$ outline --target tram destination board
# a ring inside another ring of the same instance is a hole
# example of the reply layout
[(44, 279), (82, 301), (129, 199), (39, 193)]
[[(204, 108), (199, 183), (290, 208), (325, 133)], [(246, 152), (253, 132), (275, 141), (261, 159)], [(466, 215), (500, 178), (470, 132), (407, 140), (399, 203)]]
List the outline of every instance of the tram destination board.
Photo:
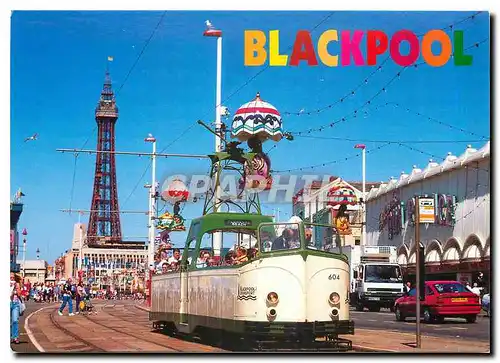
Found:
[(252, 221), (250, 220), (225, 220), (224, 222), (225, 226), (238, 227), (243, 227), (252, 226)]

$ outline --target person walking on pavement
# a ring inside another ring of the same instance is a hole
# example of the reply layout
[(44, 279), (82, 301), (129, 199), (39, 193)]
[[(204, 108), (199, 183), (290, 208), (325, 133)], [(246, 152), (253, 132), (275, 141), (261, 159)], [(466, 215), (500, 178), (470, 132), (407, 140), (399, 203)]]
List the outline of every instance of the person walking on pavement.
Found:
[(76, 287), (75, 302), (76, 306), (75, 311), (76, 309), (76, 314), (79, 314), (80, 312), (80, 303), (83, 299), (84, 295), (84, 292), (81, 280)]
[(58, 311), (58, 314), (62, 316), (63, 315), (63, 311), (67, 303), (68, 305), (69, 303), (68, 311), (69, 309), (69, 316), (73, 316), (72, 295), (72, 289), (71, 278), (68, 278), (67, 282), (63, 285), (62, 290), (62, 302), (61, 306)]
[(20, 302), (21, 290), (20, 285), (16, 279), (15, 273), (10, 273), (10, 307), (11, 317), (10, 330), (11, 342), (19, 345), (19, 318), (21, 311), (21, 300)]

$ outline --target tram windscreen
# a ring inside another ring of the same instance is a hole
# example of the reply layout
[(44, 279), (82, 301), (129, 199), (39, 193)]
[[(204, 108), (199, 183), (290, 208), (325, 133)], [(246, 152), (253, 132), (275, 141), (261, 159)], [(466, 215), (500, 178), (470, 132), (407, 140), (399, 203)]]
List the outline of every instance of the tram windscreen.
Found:
[(319, 250), (324, 252), (339, 253), (341, 252), (342, 240), (335, 228), (326, 225), (304, 224), (305, 232), (305, 237), (306, 247), (309, 249)]
[(299, 249), (301, 245), (300, 241), (299, 224), (295, 223), (277, 223), (273, 224), (268, 224), (264, 225), (259, 228), (260, 252), (271, 252), (278, 251)]

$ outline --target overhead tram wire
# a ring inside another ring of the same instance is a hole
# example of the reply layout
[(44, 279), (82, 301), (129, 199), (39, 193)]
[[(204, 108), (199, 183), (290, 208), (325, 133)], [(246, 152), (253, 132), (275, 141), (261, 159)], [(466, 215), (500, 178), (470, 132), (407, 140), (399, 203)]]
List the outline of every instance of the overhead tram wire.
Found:
[[(335, 160), (313, 165), (305, 166), (302, 167), (283, 170), (272, 170), (270, 171), (276, 173), (296, 171), (301, 171), (307, 169), (314, 169), (319, 167), (323, 167), (329, 165), (339, 163), (362, 156), (362, 152), (343, 158), (340, 158)], [(390, 141), (375, 148), (365, 150), (367, 154), (381, 149), (390, 145), (396, 145), (407, 148), (413, 151), (418, 152), (422, 154), (430, 156), (435, 159), (445, 160), (446, 158), (427, 152), (405, 144), (403, 143)], [(467, 165), (466, 167), (475, 170), (480, 170), (489, 173), (489, 170), (477, 167)], [(453, 161), (452, 164), (454, 165), (461, 161)]]
[[(123, 204), (124, 207), (138, 187), (142, 182), (146, 174), (151, 166), (151, 162), (149, 162), (138, 181), (135, 185), (131, 192), (128, 196)], [(168, 148), (176, 142), (181, 138), (191, 129), (197, 124), (193, 123), (187, 128), (176, 138), (172, 141), (159, 152), (159, 154), (161, 154)]]
[[(130, 75), (138, 63), (152, 39), (162, 22), (167, 12), (168, 11), (164, 11), (154, 29), (149, 37), (145, 42), (141, 51), (136, 58), (134, 62), (130, 68), (124, 80), (121, 85), (118, 89), (115, 95), (115, 99), (119, 94), (121, 90), (122, 90)], [(76, 151), (75, 155), (74, 174), (72, 184), (70, 200), (70, 211), (73, 199), (75, 178), (76, 172), (77, 158), (78, 154)], [(97, 129), (97, 124), (90, 135), (84, 143), (80, 149), (84, 148), (92, 137)]]
[[(375, 74), (383, 69), (386, 63), (390, 58), (389, 54), (382, 62), (379, 66), (378, 66), (356, 86), (350, 91), (340, 98), (331, 104), (322, 107), (311, 111), (284, 111), (282, 115), (287, 115), (300, 116), (305, 115), (318, 114), (328, 109), (330, 109), (337, 104), (342, 103), (347, 99), (354, 96), (359, 89), (368, 84), (368, 82)], [(444, 31), (448, 30), (452, 31), (453, 27), (466, 21), (474, 19), (478, 15), (484, 11), (479, 11), (460, 20), (439, 29)], [(427, 33), (416, 34), (417, 38), (425, 35)]]
[(355, 139), (340, 137), (327, 137), (315, 136), (303, 135), (296, 137), (315, 139), (332, 140), (354, 142), (379, 143), (391, 143), (414, 144), (422, 144), (445, 143), (459, 143), (482, 142), (486, 140), (484, 138), (480, 139), (470, 140), (386, 140), (364, 139)]
[[(352, 112), (345, 116), (340, 118), (335, 121), (325, 125), (300, 131), (293, 131), (289, 132), (294, 136), (304, 134), (310, 134), (311, 132), (315, 132), (322, 131), (328, 127), (332, 127), (339, 123), (347, 121), (349, 119), (358, 117), (358, 112), (362, 110), (366, 107), (371, 105), (373, 100), (381, 94), (387, 91), (387, 87), (397, 79), (399, 79), (402, 73), (409, 68), (416, 68), (420, 65), (425, 64), (425, 62), (420, 62), (410, 66), (405, 66), (394, 75), (388, 82), (371, 97), (366, 101), (359, 107)], [(490, 38), (486, 38), (478, 42), (477, 42), (466, 48), (463, 50), (467, 50), (473, 48), (478, 48), (482, 44)]]

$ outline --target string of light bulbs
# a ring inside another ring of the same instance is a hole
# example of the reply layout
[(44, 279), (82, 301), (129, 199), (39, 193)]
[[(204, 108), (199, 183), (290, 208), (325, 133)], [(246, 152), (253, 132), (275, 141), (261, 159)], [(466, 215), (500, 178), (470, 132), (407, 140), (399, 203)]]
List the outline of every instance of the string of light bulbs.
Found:
[[(306, 129), (301, 131), (291, 131), (290, 134), (294, 135), (298, 135), (307, 134), (313, 132), (317, 132), (329, 127), (332, 127), (339, 123), (344, 122), (350, 118), (357, 117), (358, 113), (364, 109), (364, 108), (372, 105), (372, 101), (376, 98), (381, 94), (387, 92), (388, 86), (396, 80), (400, 79), (402, 73), (409, 68), (418, 68), (419, 65), (425, 64), (426, 62), (416, 63), (416, 64), (412, 66), (405, 66), (400, 70), (396, 72), (394, 76), (393, 76), (372, 96), (359, 107), (352, 112), (347, 115), (336, 120), (328, 124), (323, 125), (319, 127)], [(486, 38), (467, 47), (463, 51), (478, 47), (490, 38)], [(308, 112), (311, 113), (319, 113), (318, 109)], [(325, 107), (331, 108), (333, 104)]]
[(480, 135), (470, 131), (464, 129), (460, 127), (449, 124), (430, 116), (424, 114), (418, 111), (413, 110), (399, 103), (395, 102), (389, 102), (385, 104), (388, 106), (393, 106), (396, 108), (400, 108), (409, 113), (411, 113), (420, 117), (424, 118), (429, 121), (445, 126), (449, 127), (450, 129), (454, 129), (472, 136), (479, 137), (483, 140), (487, 140), (488, 138), (486, 136)]
[[(396, 142), (395, 144), (409, 149), (413, 151), (418, 152), (425, 155), (431, 156), (432, 158), (439, 159), (444, 161), (446, 158), (441, 157), (416, 148), (408, 145)], [(465, 168), (469, 168), (470, 169), (483, 171), (488, 173), (491, 172), (487, 169), (483, 169), (483, 168), (466, 165)], [(457, 160), (450, 162), (454, 165), (455, 165), (462, 162)]]
[[(379, 66), (378, 66), (350, 91), (338, 99), (334, 102), (330, 104), (314, 110), (308, 111), (303, 110), (297, 111), (285, 111), (281, 113), (284, 115), (289, 115), (298, 116), (305, 115), (318, 114), (339, 104), (344, 102), (347, 99), (355, 96), (356, 92), (361, 88), (369, 83), (368, 81), (378, 72), (380, 72), (384, 67), (386, 63), (390, 58), (389, 54), (382, 62)], [(457, 25), (466, 21), (475, 19), (482, 11), (479, 11), (460, 20), (456, 22), (443, 27), (439, 30), (447, 31), (448, 29), (451, 33), (453, 31), (453, 27)], [(427, 33), (416, 34), (417, 39), (418, 38), (423, 36)], [(418, 65), (425, 64), (425, 62), (421, 62), (413, 66), (417, 67)], [(408, 65), (403, 68), (409, 67)]]
[[(354, 158), (361, 156), (361, 153), (356, 153), (358, 154), (352, 155), (347, 157), (326, 162), (319, 164), (308, 166), (283, 170), (272, 170), (270, 171), (276, 173), (287, 172), (296, 171), (300, 171), (308, 169), (313, 169), (319, 167), (323, 167), (327, 165), (335, 164), (347, 161)], [(385, 144), (384, 144), (368, 150), (365, 150), (366, 153), (372, 153), (390, 145), (391, 145), (391, 143), (387, 143)]]
[[(482, 142), (486, 139), (462, 140), (392, 140), (370, 139), (355, 139), (343, 137), (326, 137), (318, 136), (302, 135), (296, 136), (300, 138), (305, 138), (325, 140), (332, 140), (353, 142), (374, 143), (393, 143), (416, 144), (437, 144), (454, 143), (452, 144), (461, 143)], [(272, 150), (275, 146), (274, 146), (268, 150)]]

